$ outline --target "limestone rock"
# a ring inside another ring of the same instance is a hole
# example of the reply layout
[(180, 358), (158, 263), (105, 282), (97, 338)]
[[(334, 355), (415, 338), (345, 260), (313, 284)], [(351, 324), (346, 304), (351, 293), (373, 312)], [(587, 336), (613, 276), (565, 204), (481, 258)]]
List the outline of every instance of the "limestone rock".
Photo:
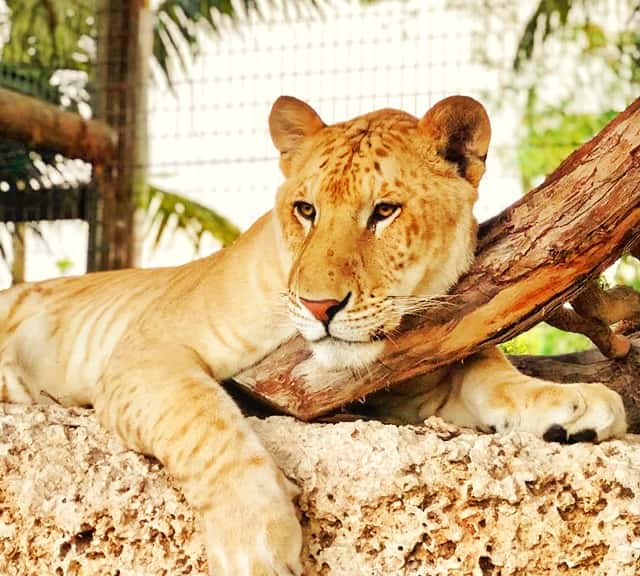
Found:
[[(507, 436), (480, 435), (431, 420), (424, 428), (391, 426), (372, 422), (307, 425), (282, 416), (252, 422), (283, 470), (302, 487), (299, 503), (305, 535), (304, 560), (308, 574), (348, 576), (533, 575), (557, 574), (634, 576), (640, 573), (640, 437), (633, 436), (599, 445), (558, 446), (516, 432)], [(206, 575), (203, 545), (192, 512), (158, 462), (126, 450), (116, 438), (100, 429), (91, 411), (53, 407), (0, 406), (0, 575), (93, 575), (107, 576)]]

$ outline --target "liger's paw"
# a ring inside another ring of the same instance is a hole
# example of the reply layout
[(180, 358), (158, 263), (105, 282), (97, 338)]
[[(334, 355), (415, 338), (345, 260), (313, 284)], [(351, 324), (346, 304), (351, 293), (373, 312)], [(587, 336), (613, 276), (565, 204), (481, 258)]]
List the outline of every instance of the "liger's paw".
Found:
[(621, 436), (626, 432), (626, 417), (621, 397), (614, 391), (599, 383), (557, 384), (539, 381), (525, 383), (519, 391), (514, 391), (512, 396), (513, 404), (508, 410), (503, 410), (504, 417), (500, 419), (496, 429), (501, 432), (516, 429), (528, 431), (540, 436), (545, 440), (569, 444), (580, 442), (598, 442), (609, 438)]
[(565, 405), (563, 417), (550, 424), (543, 434), (544, 440), (568, 444), (580, 442), (595, 442), (624, 435), (627, 427), (624, 407), (621, 397), (614, 391), (599, 383), (582, 383), (578, 384), (561, 385), (563, 401)]
[(300, 558), (302, 543), (302, 534), (292, 501), (295, 489), (278, 471), (276, 480), (260, 475), (252, 475), (253, 482), (243, 482), (244, 493), (235, 486), (227, 501), (205, 514), (209, 571), (214, 576), (299, 576), (303, 573)]

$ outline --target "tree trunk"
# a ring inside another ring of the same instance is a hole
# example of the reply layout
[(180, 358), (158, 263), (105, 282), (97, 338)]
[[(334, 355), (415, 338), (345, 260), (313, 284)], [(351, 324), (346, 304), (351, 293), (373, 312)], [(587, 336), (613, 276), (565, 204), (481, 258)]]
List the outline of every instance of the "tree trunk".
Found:
[(98, 41), (98, 68), (97, 79), (99, 99), (96, 109), (98, 116), (112, 126), (118, 137), (118, 145), (113, 163), (97, 173), (101, 195), (101, 224), (98, 242), (99, 252), (98, 269), (104, 270), (131, 267), (134, 261), (134, 234), (135, 190), (138, 180), (138, 152), (142, 149), (138, 141), (139, 136), (146, 137), (146, 132), (140, 136), (139, 128), (143, 127), (147, 119), (138, 117), (140, 98), (146, 98), (144, 87), (147, 81), (148, 63), (142, 56), (146, 54), (145, 43), (141, 36), (141, 26), (148, 32), (145, 22), (149, 12), (148, 3), (137, 0), (101, 0), (99, 12), (100, 31)]
[(536, 189), (481, 227), (476, 262), (450, 293), (456, 297), (438, 312), (429, 307), (429, 317), (406, 322), (405, 330), (388, 345), (379, 361), (362, 375), (347, 370), (328, 373), (317, 366), (301, 337), (294, 338), (236, 380), (251, 393), (281, 410), (303, 419), (311, 419), (394, 383), (461, 359), (484, 347), (502, 342), (539, 322), (559, 305), (575, 296), (638, 238), (640, 219), (640, 102), (639, 98), (590, 141), (574, 152)]
[(64, 111), (59, 108), (36, 99), (4, 88), (0, 88), (0, 133), (6, 138), (17, 140), (35, 149), (54, 150), (67, 157), (80, 159), (95, 164), (108, 163), (114, 154), (116, 143), (116, 136), (109, 126), (99, 121), (85, 119), (77, 114)]

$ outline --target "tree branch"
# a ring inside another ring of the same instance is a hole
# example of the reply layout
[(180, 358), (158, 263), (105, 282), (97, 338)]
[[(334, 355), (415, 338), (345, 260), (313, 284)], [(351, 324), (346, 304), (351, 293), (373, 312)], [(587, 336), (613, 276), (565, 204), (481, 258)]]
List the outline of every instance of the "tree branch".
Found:
[(57, 107), (11, 90), (0, 88), (0, 131), (4, 137), (20, 141), (36, 149), (45, 149), (54, 150), (70, 158), (76, 158), (97, 164), (109, 163), (114, 154), (116, 143), (115, 133), (108, 125), (100, 121), (84, 119), (80, 115), (64, 111)]
[(407, 321), (402, 334), (387, 345), (381, 359), (363, 375), (347, 370), (327, 373), (314, 362), (302, 338), (293, 338), (257, 365), (235, 379), (253, 394), (283, 411), (303, 419), (311, 419), (394, 383), (464, 358), (474, 351), (506, 340), (536, 324), (563, 302), (573, 300), (584, 286), (594, 279), (626, 249), (637, 241), (640, 233), (640, 102), (639, 98), (590, 141), (574, 152), (538, 187), (480, 228), (477, 258), (471, 270), (453, 289), (454, 302), (439, 311), (429, 310), (429, 317)]
[(624, 322), (623, 326), (630, 322), (637, 323), (640, 318), (640, 294), (631, 288), (624, 286), (618, 286), (611, 289), (605, 289), (600, 286), (597, 281), (592, 281), (571, 301), (572, 309), (559, 307), (545, 318), (548, 323), (562, 330), (581, 333), (588, 337), (598, 348), (602, 354), (609, 358), (624, 358), (629, 352), (631, 344), (624, 334), (617, 330), (612, 330), (610, 324)]

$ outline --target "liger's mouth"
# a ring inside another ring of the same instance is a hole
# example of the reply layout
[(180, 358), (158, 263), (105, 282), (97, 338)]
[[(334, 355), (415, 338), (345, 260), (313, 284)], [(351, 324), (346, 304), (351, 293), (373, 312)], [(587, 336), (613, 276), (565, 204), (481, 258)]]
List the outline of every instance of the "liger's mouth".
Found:
[(333, 336), (327, 333), (325, 335), (315, 339), (308, 341), (312, 344), (316, 344), (324, 342), (335, 342), (348, 343), (352, 343), (352, 341), (347, 340)]
[(381, 329), (372, 334), (366, 339), (347, 339), (335, 336), (328, 333), (320, 337), (313, 340), (309, 340), (310, 344), (317, 344), (327, 342), (332, 342), (350, 345), (367, 344), (367, 343), (378, 342), (386, 338), (386, 333)]

